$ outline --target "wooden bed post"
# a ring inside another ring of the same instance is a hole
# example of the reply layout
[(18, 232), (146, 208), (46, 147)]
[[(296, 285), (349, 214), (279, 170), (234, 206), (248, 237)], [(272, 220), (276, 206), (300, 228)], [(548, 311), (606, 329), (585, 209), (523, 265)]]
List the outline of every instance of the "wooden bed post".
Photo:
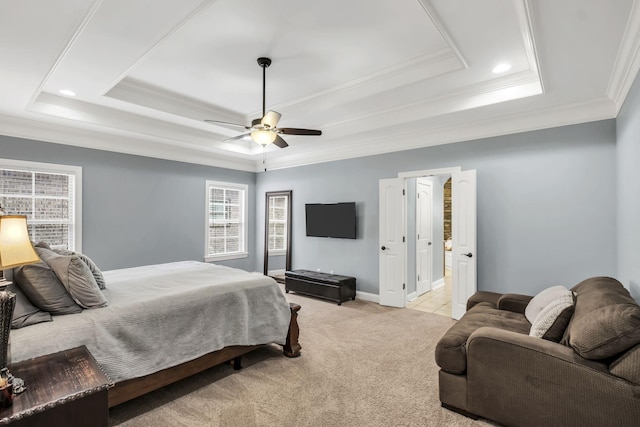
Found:
[(298, 312), (301, 308), (301, 306), (297, 304), (293, 303), (289, 303), (291, 312), (291, 318), (289, 328), (286, 339), (286, 343), (283, 348), (284, 352), (284, 355), (291, 358), (298, 357), (301, 355), (301, 346), (298, 341), (299, 335), (299, 327), (297, 321)]

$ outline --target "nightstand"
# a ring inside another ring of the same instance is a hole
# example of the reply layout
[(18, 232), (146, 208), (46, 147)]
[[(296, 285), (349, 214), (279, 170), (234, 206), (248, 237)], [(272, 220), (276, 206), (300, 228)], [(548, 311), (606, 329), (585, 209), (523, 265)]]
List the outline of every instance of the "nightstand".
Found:
[(108, 423), (108, 389), (112, 384), (85, 346), (75, 348), (19, 362), (8, 366), (11, 373), (25, 381), (26, 391), (13, 397), (13, 405), (0, 411), (0, 425), (25, 426), (33, 427), (78, 426), (106, 427)]

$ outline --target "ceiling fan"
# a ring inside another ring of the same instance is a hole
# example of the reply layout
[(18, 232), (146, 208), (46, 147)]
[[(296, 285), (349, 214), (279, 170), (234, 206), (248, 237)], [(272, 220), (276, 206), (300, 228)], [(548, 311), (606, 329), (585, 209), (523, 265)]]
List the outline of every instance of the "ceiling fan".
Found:
[(301, 135), (318, 136), (322, 135), (322, 131), (318, 130), (291, 128), (278, 128), (277, 125), (280, 118), (281, 114), (275, 111), (265, 111), (266, 77), (266, 68), (270, 66), (272, 62), (270, 58), (261, 57), (256, 60), (258, 64), (263, 70), (263, 87), (262, 110), (262, 117), (252, 121), (251, 126), (214, 120), (205, 120), (205, 122), (217, 124), (222, 124), (241, 127), (249, 131), (249, 132), (224, 140), (224, 142), (227, 142), (243, 138), (247, 136), (251, 136), (252, 140), (261, 145), (265, 146), (272, 143), (281, 148), (289, 146), (280, 135)]

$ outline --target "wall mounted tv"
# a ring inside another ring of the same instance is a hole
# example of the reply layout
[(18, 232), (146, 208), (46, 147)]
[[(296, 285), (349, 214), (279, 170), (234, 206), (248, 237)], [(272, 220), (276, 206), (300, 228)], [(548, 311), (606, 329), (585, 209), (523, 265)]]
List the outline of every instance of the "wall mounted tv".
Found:
[(356, 239), (356, 206), (355, 202), (345, 202), (347, 203), (318, 204), (305, 204), (306, 218), (306, 235), (316, 237), (326, 237), (337, 238)]

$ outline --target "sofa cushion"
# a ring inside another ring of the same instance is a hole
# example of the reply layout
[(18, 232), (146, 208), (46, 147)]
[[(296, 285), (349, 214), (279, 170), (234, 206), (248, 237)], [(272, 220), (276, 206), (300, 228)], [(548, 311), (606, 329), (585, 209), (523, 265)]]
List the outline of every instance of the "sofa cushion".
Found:
[(573, 289), (577, 294), (574, 314), (562, 342), (567, 343), (584, 358), (596, 360), (612, 357), (631, 348), (640, 343), (640, 307), (621, 283), (611, 277), (594, 277), (577, 284)]
[(436, 361), (442, 370), (454, 374), (463, 374), (466, 370), (466, 344), (470, 335), (482, 326), (488, 326), (524, 334), (528, 334), (531, 326), (522, 314), (497, 309), (491, 302), (480, 302), (475, 305), (455, 324), (450, 328), (437, 344), (435, 354)]
[(525, 316), (532, 325), (539, 313), (552, 302), (556, 300), (569, 291), (566, 287), (558, 285), (547, 288), (535, 295), (529, 302), (525, 310)]
[(640, 344), (626, 352), (610, 365), (610, 372), (615, 375), (636, 384), (640, 384)]

